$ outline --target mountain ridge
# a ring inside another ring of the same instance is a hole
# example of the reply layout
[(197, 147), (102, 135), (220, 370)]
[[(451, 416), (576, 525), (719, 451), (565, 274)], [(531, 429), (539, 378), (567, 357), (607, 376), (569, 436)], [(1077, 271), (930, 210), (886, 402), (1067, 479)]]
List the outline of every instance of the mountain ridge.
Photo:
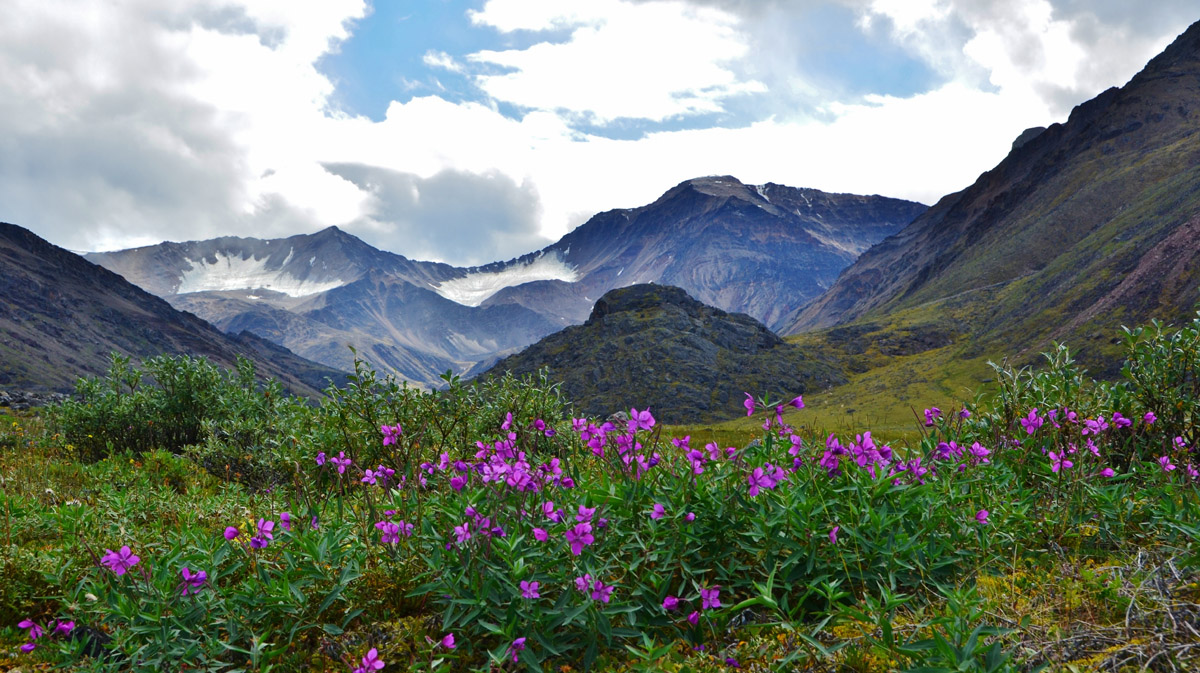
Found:
[(881, 241), (844, 270), (829, 291), (797, 312), (785, 334), (873, 319), (970, 290), (996, 285), (1004, 286), (993, 309), (973, 330), (972, 340), (1029, 352), (1053, 339), (1079, 342), (1093, 365), (1107, 348), (1091, 335), (1110, 332), (1122, 321), (1161, 317), (1170, 320), (1187, 318), (1197, 299), (1196, 257), (1172, 266), (1161, 297), (1126, 291), (1112, 295), (1131, 271), (1153, 263), (1154, 251), (1200, 213), (1200, 23), (1196, 23), (1121, 88), (1111, 88), (1075, 108), (1065, 123), (1055, 124), (1013, 148), (1008, 157), (966, 189), (942, 199), (900, 232)]
[(38, 390), (70, 391), (79, 376), (102, 374), (107, 368), (111, 351), (142, 358), (164, 354), (203, 355), (217, 363), (231, 367), (240, 353), (252, 359), (262, 375), (278, 378), (285, 388), (316, 398), (329, 381), (340, 383), (345, 373), (303, 359), (254, 335), (226, 335), (195, 315), (174, 309), (165, 301), (133, 285), (119, 275), (89, 262), (76, 254), (53, 245), (23, 227), (0, 222), (0, 339), (0, 385)]
[(516, 258), (468, 268), (410, 260), (395, 253), (380, 251), (336, 228), (271, 241), (230, 237), (91, 254), (88, 258), (158, 290), (173, 306), (192, 311), (224, 330), (249, 330), (303, 355), (339, 368), (351, 367), (353, 344), (360, 354), (416, 382), (437, 386), (444, 371), (466, 372), (526, 346), (551, 333), (586, 319), (596, 299), (613, 288), (649, 281), (678, 284), (719, 309), (744, 311), (772, 325), (823, 290), (862, 249), (904, 225), (926, 208), (922, 204), (877, 196), (834, 194), (773, 184), (747, 186), (729, 175), (683, 180), (646, 206), (600, 212), (555, 243)]

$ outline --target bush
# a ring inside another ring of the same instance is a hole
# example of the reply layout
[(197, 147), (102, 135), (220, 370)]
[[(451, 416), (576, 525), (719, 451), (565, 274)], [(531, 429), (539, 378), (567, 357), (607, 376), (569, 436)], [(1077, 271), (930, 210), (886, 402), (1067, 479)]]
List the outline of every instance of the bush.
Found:
[(105, 377), (80, 379), (76, 388), (76, 398), (47, 409), (50, 425), (78, 450), (82, 460), (95, 461), (119, 451), (137, 455), (156, 448), (179, 452), (183, 447), (211, 439), (236, 450), (248, 450), (278, 437), (281, 420), (287, 420), (303, 403), (284, 394), (276, 381), (258, 382), (253, 362), (239, 357), (235, 370), (222, 370), (203, 358), (163, 356), (147, 359), (140, 370), (131, 364), (130, 358), (113, 353), (111, 365)]

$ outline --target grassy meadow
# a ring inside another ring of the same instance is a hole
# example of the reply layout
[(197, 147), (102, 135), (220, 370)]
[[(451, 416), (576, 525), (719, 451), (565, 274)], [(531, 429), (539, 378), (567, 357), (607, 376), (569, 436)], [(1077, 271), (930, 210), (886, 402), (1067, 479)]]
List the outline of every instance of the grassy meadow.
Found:
[(982, 355), (944, 368), (948, 325), (918, 317), (890, 343), (827, 330), (807, 345), (815, 351), (860, 342), (858, 370), (850, 385), (799, 400), (749, 390), (740, 421), (711, 426), (666, 429), (639, 405), (607, 419), (577, 419), (557, 389), (543, 378), (467, 384), (448, 376), (447, 389), (427, 394), (359, 365), (347, 388), (330, 390), (318, 405), (288, 396), (244, 362), (230, 372), (190, 358), (156, 358), (139, 364), (115, 357), (109, 376), (80, 382), (76, 400), (31, 414), (0, 414), (0, 669), (98, 671), (506, 671), (1186, 671), (1200, 667), (1200, 458), (1195, 455), (1200, 394), (1200, 321), (1176, 329), (1153, 325), (1124, 334), (1124, 376), (1117, 382), (1092, 381), (1059, 346), (1036, 368), (991, 367)]

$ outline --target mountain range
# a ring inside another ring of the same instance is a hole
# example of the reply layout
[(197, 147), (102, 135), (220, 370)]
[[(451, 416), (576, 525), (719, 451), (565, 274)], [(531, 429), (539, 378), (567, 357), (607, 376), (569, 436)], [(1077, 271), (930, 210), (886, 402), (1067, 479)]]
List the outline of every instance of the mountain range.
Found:
[(344, 373), (303, 359), (270, 342), (248, 333), (226, 334), (193, 315), (176, 310), (163, 301), (76, 254), (53, 245), (20, 226), (0, 222), (0, 387), (28, 390), (70, 390), (79, 376), (102, 374), (107, 370), (112, 352), (142, 358), (165, 354), (186, 354), (204, 357), (230, 368), (239, 354), (253, 360), (262, 375), (274, 377), (294, 393), (316, 398), (327, 385), (344, 381)]
[[(936, 366), (1008, 356), (1027, 361), (1052, 341), (1066, 341), (1092, 373), (1115, 374), (1118, 325), (1189, 318), (1200, 299), (1200, 27), (1197, 22), (1127, 83), (1076, 107), (1065, 122), (1023, 132), (1001, 164), (931, 207), (884, 197), (831, 194), (770, 184), (753, 186), (724, 175), (684, 181), (647, 206), (602, 212), (552, 245), (514, 260), (469, 268), (419, 261), (376, 249), (337, 228), (281, 239), (222, 238), (87, 255), (95, 262), (218, 327), (220, 332), (47, 243), (10, 224), (0, 230), (0, 352), (5, 359), (4, 381), (36, 380), (45, 365), (93, 367), (108, 350), (230, 353), (257, 343), (266, 373), (302, 371), (278, 364), (286, 349), (339, 369), (349, 369), (353, 352), (416, 383), (434, 385), (442, 372), (529, 371), (547, 365), (584, 409), (603, 414), (636, 402), (678, 407), (681, 421), (712, 419), (741, 391), (776, 383), (784, 395), (851, 381), (863, 395), (862, 377), (903, 361), (889, 385), (873, 384), (885, 396)], [(765, 353), (777, 362), (771, 368), (754, 358)], [(785, 344), (769, 331), (791, 335)]]
[(1106, 91), (1074, 109), (1065, 123), (1027, 131), (1007, 158), (965, 190), (945, 197), (902, 230), (872, 247), (847, 268), (825, 294), (797, 312), (783, 332), (791, 335), (831, 326), (884, 320), (903, 312), (977, 294), (981, 308), (961, 336), (973, 350), (1000, 349), (1012, 355), (1037, 350), (1054, 340), (1069, 342), (1092, 368), (1112, 373), (1120, 360), (1110, 357), (1117, 325), (1134, 325), (1155, 317), (1174, 322), (1190, 317), (1200, 299), (1200, 25), (1193, 25), (1125, 85)]
[(548, 247), (512, 260), (468, 268), (413, 260), (374, 248), (334, 226), (314, 234), (271, 240), (232, 237), (90, 254), (86, 257), (228, 332), (248, 331), (328, 366), (349, 370), (356, 355), (415, 382), (435, 386), (444, 372), (478, 371), (554, 332), (586, 320), (599, 296), (612, 289), (647, 282), (675, 284), (703, 302), (726, 311), (744, 312), (774, 328), (833, 283), (839, 272), (873, 244), (894, 233), (926, 209), (922, 204), (884, 197), (834, 194), (773, 184), (750, 186), (728, 176), (692, 179), (674, 187), (649, 206), (602, 212)]

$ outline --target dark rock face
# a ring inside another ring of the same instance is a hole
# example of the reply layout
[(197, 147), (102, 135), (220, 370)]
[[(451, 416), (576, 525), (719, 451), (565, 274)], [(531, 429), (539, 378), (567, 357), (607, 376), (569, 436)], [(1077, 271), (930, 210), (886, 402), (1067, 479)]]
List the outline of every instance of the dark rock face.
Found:
[(140, 358), (165, 354), (200, 355), (225, 366), (232, 366), (240, 353), (255, 361), (261, 374), (274, 377), (294, 392), (315, 396), (331, 381), (341, 383), (345, 374), (303, 359), (279, 347), (226, 335), (192, 314), (177, 311), (166, 302), (138, 288), (121, 277), (66, 250), (56, 247), (17, 225), (0, 223), (0, 387), (35, 392), (70, 391), (78, 377), (106, 372), (111, 351)]
[[(871, 318), (970, 293), (999, 288), (983, 313), (987, 317), (972, 326), (972, 341), (1005, 345), (1009, 352), (1040, 348), (1053, 339), (1085, 344), (1091, 333), (1112, 334), (1120, 324), (1132, 325), (1156, 317), (1174, 321), (1189, 318), (1200, 295), (1200, 259), (1184, 232), (1200, 214), (1200, 25), (1195, 24), (1121, 89), (1111, 89), (1074, 109), (1066, 123), (1023, 134), (1008, 157), (964, 191), (947, 196), (898, 233), (875, 245), (844, 271), (830, 290), (799, 312), (784, 334)], [(1142, 283), (1155, 283), (1156, 292), (1134, 292), (1127, 281), (1136, 272)]]
[[(704, 302), (729, 311), (744, 312), (775, 327), (831, 284), (839, 271), (870, 245), (897, 231), (925, 209), (921, 204), (876, 196), (833, 194), (772, 184), (750, 187), (727, 175), (685, 181), (648, 206), (600, 213), (553, 245), (516, 259), (467, 269), (416, 261), (378, 250), (338, 229), (268, 241), (231, 237), (88, 255), (91, 259), (227, 331), (246, 330), (331, 366), (349, 369), (353, 358), (349, 345), (376, 364), (421, 384), (437, 385), (444, 371), (473, 372), (558, 330), (586, 320), (596, 299), (613, 288), (656, 281), (681, 286)], [(486, 287), (477, 300), (447, 288)], [(547, 278), (526, 271), (548, 265), (562, 272)]]
[(0, 407), (6, 407), (16, 411), (21, 411), (36, 407), (41, 407), (61, 403), (70, 397), (62, 393), (13, 390), (8, 391), (0, 390)]
[(654, 284), (641, 284), (610, 291), (598, 300), (587, 322), (551, 335), (522, 352), (499, 361), (488, 373), (525, 375), (544, 367), (582, 413), (598, 418), (632, 406), (651, 408), (657, 418), (668, 423), (704, 422), (738, 415), (744, 392), (790, 397), (846, 381), (841, 372), (829, 364), (809, 358), (797, 348), (786, 343), (753, 318), (743, 314), (731, 314), (696, 301), (680, 288)]

